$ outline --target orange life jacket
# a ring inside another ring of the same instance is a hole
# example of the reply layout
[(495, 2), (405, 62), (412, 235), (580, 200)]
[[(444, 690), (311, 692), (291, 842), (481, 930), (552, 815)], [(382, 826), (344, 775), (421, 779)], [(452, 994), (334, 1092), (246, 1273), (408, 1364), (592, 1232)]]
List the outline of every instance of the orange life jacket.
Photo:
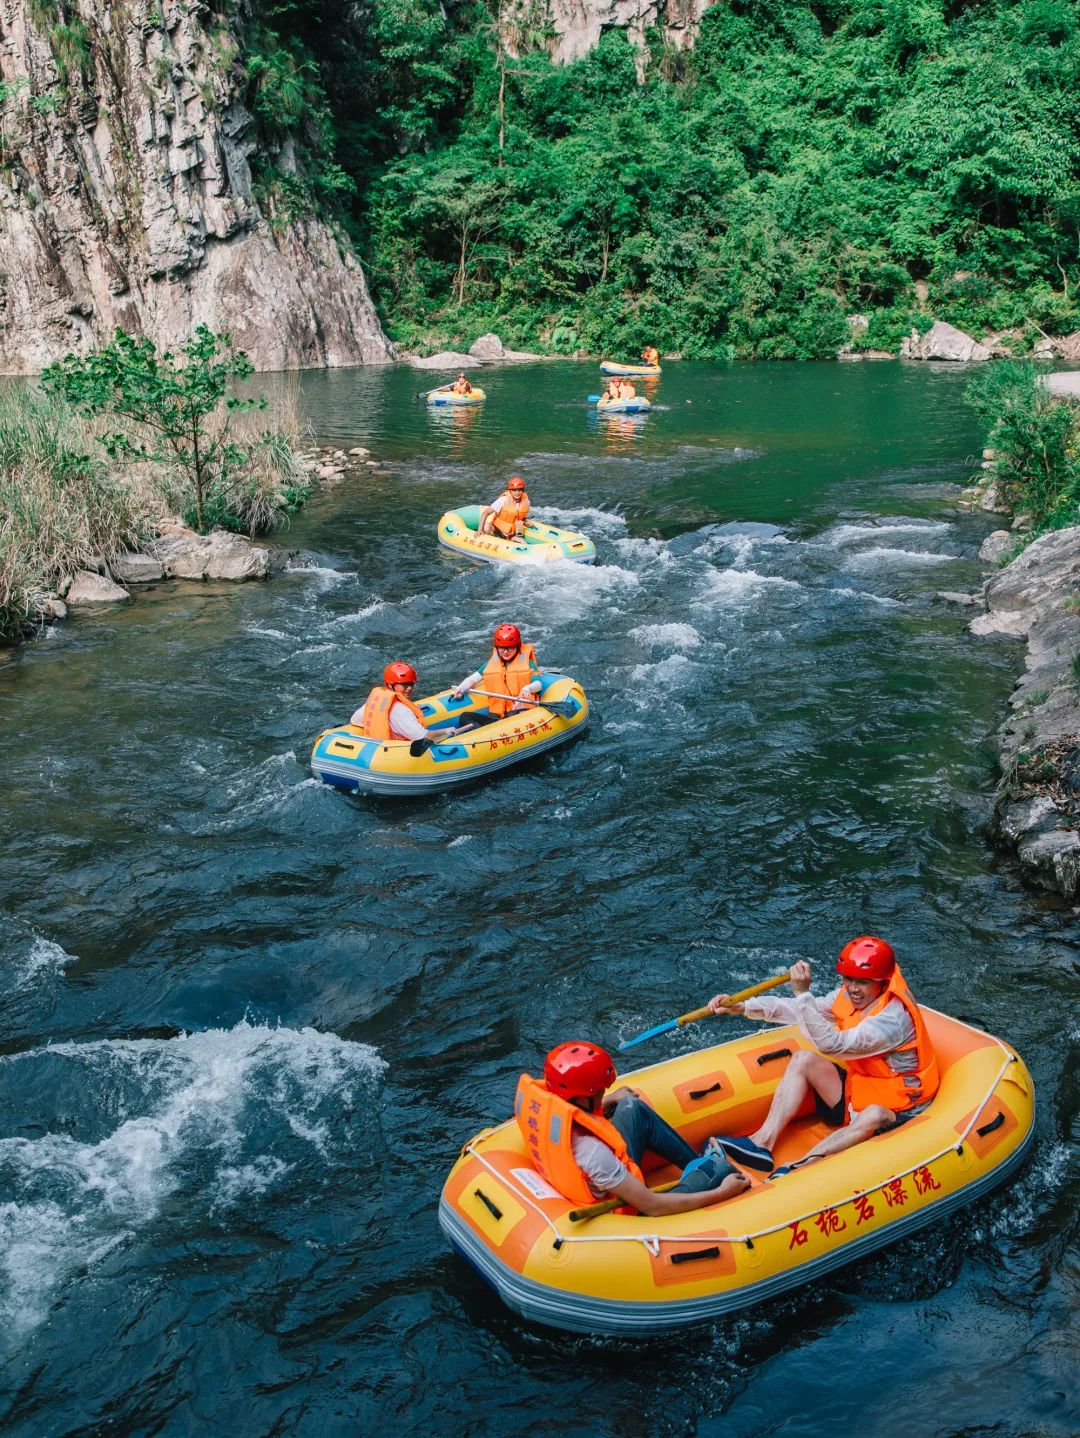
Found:
[(896, 1051), (916, 1053), (916, 1068), (907, 1074), (896, 1073), (889, 1065), (885, 1054), (847, 1059), (846, 1099), (857, 1113), (876, 1103), (896, 1113), (926, 1102), (936, 1094), (939, 1084), (939, 1072), (932, 1044), (919, 1007), (915, 1001), (897, 965), (888, 984), (874, 1003), (861, 1011), (855, 1010), (843, 989), (832, 1007), (838, 1029), (849, 1030), (868, 1017), (881, 1011), (891, 999), (896, 998), (903, 1004), (914, 1024), (915, 1036), (912, 1043)]
[(509, 538), (513, 536), (516, 523), (525, 521), (530, 511), (530, 504), (527, 493), (523, 492), (519, 500), (507, 489), (500, 498), (505, 501), (501, 511), (493, 516), (493, 527), (504, 537)]
[(532, 644), (522, 644), (517, 654), (505, 665), (495, 648), (482, 673), (482, 686), (487, 690), (507, 695), (506, 699), (489, 699), (488, 707), (491, 712), (501, 717), (510, 712), (522, 688), (539, 675), (539, 667)]
[(658, 352), (655, 348), (650, 346), (645, 348), (642, 354), (642, 359), (651, 366), (657, 365), (659, 360)]
[(391, 728), (390, 717), (392, 706), (396, 703), (401, 703), (414, 714), (421, 723), (425, 723), (425, 716), (418, 705), (387, 687), (375, 686), (365, 702), (363, 732), (365, 737), (382, 741), (405, 738)]
[(629, 1156), (625, 1142), (615, 1125), (601, 1116), (589, 1114), (551, 1092), (543, 1082), (522, 1073), (515, 1098), (515, 1116), (534, 1166), (540, 1174), (571, 1202), (590, 1205), (597, 1199), (585, 1173), (574, 1160), (572, 1146), (574, 1127), (590, 1133), (607, 1145), (634, 1176), (643, 1181), (641, 1169)]

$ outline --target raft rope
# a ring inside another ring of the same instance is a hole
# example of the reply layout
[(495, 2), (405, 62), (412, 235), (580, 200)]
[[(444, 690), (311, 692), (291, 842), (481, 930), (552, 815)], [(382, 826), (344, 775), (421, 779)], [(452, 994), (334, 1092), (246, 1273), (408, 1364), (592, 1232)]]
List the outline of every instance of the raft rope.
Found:
[[(994, 1041), (1006, 1055), (1006, 1059), (961, 1134), (938, 1152), (865, 1189), (858, 1189), (847, 1197), (833, 1201), (769, 1227), (737, 1235), (696, 1234), (678, 1235), (640, 1234), (610, 1235), (580, 1235), (563, 1232), (549, 1215), (511, 1178), (488, 1162), (469, 1142), (462, 1151), (469, 1153), (501, 1183), (513, 1188), (516, 1195), (539, 1215), (556, 1236), (557, 1243), (640, 1243), (654, 1256), (658, 1256), (660, 1243), (698, 1243), (703, 1242), (737, 1244), (752, 1248), (754, 1239), (761, 1239), (789, 1228), (792, 1224), (811, 1220), (827, 1210), (837, 1208), (885, 1188), (892, 1182), (907, 1177), (950, 1153), (960, 1151), (1016, 1057), (995, 1036)], [(485, 1138), (515, 1124), (513, 1119), (484, 1133)]]

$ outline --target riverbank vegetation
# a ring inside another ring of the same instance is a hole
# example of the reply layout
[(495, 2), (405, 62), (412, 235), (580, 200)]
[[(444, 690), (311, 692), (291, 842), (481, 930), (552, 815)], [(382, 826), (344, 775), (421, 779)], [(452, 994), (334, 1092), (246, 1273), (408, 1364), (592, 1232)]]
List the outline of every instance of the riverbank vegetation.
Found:
[(264, 163), (259, 182), (282, 205), (323, 207), (340, 217), (366, 259), (376, 299), (393, 338), (410, 345), (461, 344), (494, 327), (515, 346), (636, 353), (644, 339), (691, 357), (805, 358), (830, 355), (851, 338), (847, 315), (867, 316), (855, 347), (896, 349), (902, 334), (942, 317), (967, 330), (1065, 334), (1080, 327), (1080, 24), (1068, 0), (825, 0), (779, 7), (752, 0), (719, 0), (705, 13), (693, 51), (677, 52), (654, 30), (641, 57), (621, 30), (607, 31), (594, 52), (566, 67), (551, 63), (544, 7), (377, 0), (359, 11), (344, 0), (257, 0), (246, 38), (250, 99), (275, 162)]
[(1012, 363), (988, 366), (976, 374), (967, 387), (967, 398), (987, 427), (987, 443), (994, 450), (993, 481), (998, 501), (1011, 513), (1029, 515), (1033, 524), (1028, 536), (1080, 523), (1080, 406), (1051, 394), (1034, 365)]
[(49, 595), (58, 592), (67, 577), (127, 549), (137, 549), (152, 539), (161, 518), (175, 515), (202, 533), (217, 527), (252, 536), (270, 531), (307, 498), (311, 487), (296, 452), (305, 437), (296, 396), (285, 396), (267, 414), (265, 399), (237, 396), (233, 388), (251, 374), (251, 367), (225, 337), (201, 327), (177, 356), (158, 353), (149, 341), (118, 333), (111, 344), (88, 356), (71, 356), (43, 373), (41, 390), (21, 386), (0, 390), (0, 642), (12, 642), (37, 624)]

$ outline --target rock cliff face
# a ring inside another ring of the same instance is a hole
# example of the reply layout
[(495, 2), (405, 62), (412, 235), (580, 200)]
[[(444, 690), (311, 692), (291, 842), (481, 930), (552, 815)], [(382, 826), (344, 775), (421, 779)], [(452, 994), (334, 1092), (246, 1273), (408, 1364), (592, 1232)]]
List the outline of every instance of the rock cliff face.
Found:
[[(541, 18), (553, 37), (547, 46), (556, 62), (566, 63), (584, 55), (596, 46), (604, 31), (616, 28), (625, 29), (633, 43), (643, 50), (646, 29), (658, 27), (671, 45), (680, 50), (692, 47), (702, 15), (713, 0), (518, 0), (516, 21), (521, 27), (535, 30)], [(537, 7), (544, 12), (540, 18), (536, 14)]]
[(239, 100), (244, 79), (233, 32), (199, 0), (66, 0), (61, 11), (56, 0), (0, 0), (0, 372), (25, 373), (109, 337), (116, 325), (174, 346), (202, 322), (229, 332), (260, 369), (386, 362), (394, 355), (375, 315), (361, 267), (327, 225), (313, 218), (276, 223), (252, 197), (252, 117)]

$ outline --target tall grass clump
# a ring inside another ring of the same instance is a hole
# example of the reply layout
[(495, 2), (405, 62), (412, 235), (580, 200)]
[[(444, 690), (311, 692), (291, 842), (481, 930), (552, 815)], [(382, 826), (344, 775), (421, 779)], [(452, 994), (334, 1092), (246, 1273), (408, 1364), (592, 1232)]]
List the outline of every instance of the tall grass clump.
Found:
[(110, 554), (138, 543), (144, 537), (145, 521), (140, 518), (138, 498), (127, 478), (94, 456), (96, 442), (88, 424), (65, 405), (28, 388), (0, 389), (0, 642), (13, 642), (38, 623), (47, 596), (69, 575), (86, 566), (94, 556)]
[(999, 497), (1009, 510), (1031, 515), (1035, 534), (1080, 522), (1080, 412), (1073, 404), (1050, 393), (1032, 364), (998, 363), (984, 367), (969, 383), (965, 397), (988, 427), (988, 443), (995, 449), (994, 474)]

